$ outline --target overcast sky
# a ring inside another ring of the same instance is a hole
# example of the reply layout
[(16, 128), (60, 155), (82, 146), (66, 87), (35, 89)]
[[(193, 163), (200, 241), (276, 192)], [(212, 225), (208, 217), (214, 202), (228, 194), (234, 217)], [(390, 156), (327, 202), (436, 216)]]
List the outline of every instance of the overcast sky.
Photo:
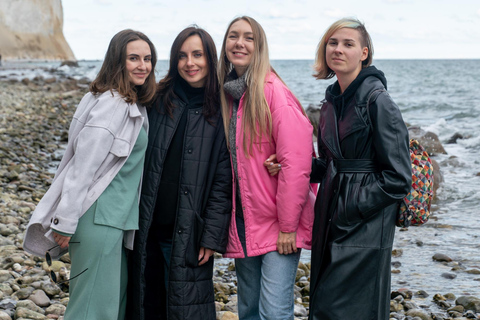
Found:
[(177, 34), (188, 25), (195, 24), (205, 29), (211, 34), (219, 50), (227, 26), (233, 18), (242, 15), (248, 15), (256, 19), (263, 27), (267, 35), (271, 59), (313, 59), (318, 42), (325, 31), (333, 22), (342, 17), (356, 17), (364, 22), (373, 40), (376, 59), (480, 59), (480, 0), (307, 0), (151, 0), (63, 0), (64, 20), (64, 34), (77, 59), (103, 59), (108, 44), (113, 35), (122, 29), (131, 28), (144, 32), (152, 41), (156, 47), (159, 59), (168, 59), (171, 45)]

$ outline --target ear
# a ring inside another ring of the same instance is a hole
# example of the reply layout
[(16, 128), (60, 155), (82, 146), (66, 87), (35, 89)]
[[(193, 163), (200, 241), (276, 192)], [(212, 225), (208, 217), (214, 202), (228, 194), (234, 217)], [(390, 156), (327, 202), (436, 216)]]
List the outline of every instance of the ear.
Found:
[(367, 47), (363, 47), (362, 51), (361, 60), (362, 62), (366, 60), (368, 56), (368, 49)]

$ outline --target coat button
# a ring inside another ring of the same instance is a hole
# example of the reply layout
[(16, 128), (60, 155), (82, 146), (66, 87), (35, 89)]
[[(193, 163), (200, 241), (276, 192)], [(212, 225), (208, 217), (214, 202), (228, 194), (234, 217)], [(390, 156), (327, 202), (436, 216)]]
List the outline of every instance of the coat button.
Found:
[(195, 110), (195, 114), (199, 114), (199, 113), (198, 109), (196, 112)]
[(187, 195), (188, 195), (188, 191), (184, 191), (184, 194)]
[(179, 229), (178, 232), (180, 235), (182, 233), (182, 229)]
[(56, 226), (59, 222), (59, 221), (56, 217), (53, 221), (53, 222)]
[(187, 152), (191, 154), (192, 153), (192, 149), (188, 149), (188, 151)]
[(238, 180), (241, 180), (241, 177), (238, 177)]

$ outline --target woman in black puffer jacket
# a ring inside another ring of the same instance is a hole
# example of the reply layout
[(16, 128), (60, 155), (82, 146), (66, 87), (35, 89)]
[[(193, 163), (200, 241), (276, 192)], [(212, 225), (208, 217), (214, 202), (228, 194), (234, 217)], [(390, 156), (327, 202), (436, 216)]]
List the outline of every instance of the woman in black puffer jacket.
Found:
[(130, 256), (128, 319), (152, 320), (157, 319), (215, 319), (213, 276), (213, 252), (225, 252), (231, 213), (232, 171), (218, 102), (218, 82), (216, 73), (217, 57), (214, 42), (207, 32), (200, 28), (190, 27), (178, 34), (171, 48), (170, 67), (167, 76), (159, 82), (157, 102), (149, 112), (149, 140), (146, 154), (144, 178), (140, 206), (139, 229), (135, 238), (135, 247)]

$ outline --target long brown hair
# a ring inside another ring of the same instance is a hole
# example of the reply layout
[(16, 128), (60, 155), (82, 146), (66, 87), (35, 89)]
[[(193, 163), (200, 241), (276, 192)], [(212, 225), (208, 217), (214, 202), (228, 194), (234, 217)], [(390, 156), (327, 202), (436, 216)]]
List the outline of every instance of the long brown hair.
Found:
[[(151, 103), (155, 95), (156, 86), (155, 73), (155, 67), (157, 59), (156, 51), (154, 45), (145, 34), (130, 29), (126, 29), (119, 32), (113, 37), (106, 52), (103, 64), (95, 80), (90, 85), (89, 90), (94, 94), (100, 94), (109, 91), (117, 90), (127, 103), (139, 103), (143, 105), (147, 105)], [(128, 72), (126, 68), (126, 59), (127, 61), (126, 48), (128, 43), (137, 40), (143, 40), (149, 45), (151, 52), (151, 61), (152, 69), (144, 84), (140, 86), (136, 86), (129, 81)]]
[(172, 99), (176, 96), (173, 89), (173, 84), (181, 77), (178, 71), (178, 65), (181, 47), (188, 38), (195, 35), (199, 36), (202, 42), (204, 52), (208, 67), (208, 72), (205, 83), (205, 90), (203, 110), (203, 114), (206, 119), (210, 119), (218, 113), (219, 107), (219, 91), (217, 71), (217, 55), (215, 43), (209, 33), (203, 29), (196, 26), (191, 26), (181, 31), (175, 39), (171, 47), (169, 69), (167, 74), (163, 79), (159, 81), (157, 91), (160, 99), (162, 99), (166, 112), (172, 117), (172, 111), (175, 107)]

